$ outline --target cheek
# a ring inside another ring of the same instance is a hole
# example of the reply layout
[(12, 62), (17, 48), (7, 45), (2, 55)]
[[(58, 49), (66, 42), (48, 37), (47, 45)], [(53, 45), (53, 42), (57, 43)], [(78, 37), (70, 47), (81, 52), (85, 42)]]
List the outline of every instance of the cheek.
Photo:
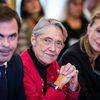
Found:
[(91, 46), (95, 45), (96, 37), (94, 35), (90, 35), (89, 37), (89, 41)]
[(47, 50), (48, 49), (47, 46), (46, 46), (41, 43), (36, 43), (36, 48), (43, 52)]
[(44, 45), (40, 44), (36, 44), (34, 47), (35, 51), (37, 56), (42, 56), (47, 49)]
[(60, 50), (56, 50), (57, 56), (59, 55), (62, 49)]
[(33, 5), (28, 4), (25, 9), (25, 11), (30, 12), (32, 12), (33, 11), (32, 6)]
[(14, 49), (15, 48), (17, 47), (18, 41), (17, 40), (10, 43), (10, 47)]

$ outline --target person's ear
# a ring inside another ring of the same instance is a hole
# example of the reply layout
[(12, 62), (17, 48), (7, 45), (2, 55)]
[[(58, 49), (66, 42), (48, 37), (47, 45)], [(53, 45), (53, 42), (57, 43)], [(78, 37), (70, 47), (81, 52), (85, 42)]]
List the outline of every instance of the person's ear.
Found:
[(34, 34), (32, 34), (31, 38), (31, 42), (32, 46), (35, 46), (36, 44), (36, 38)]

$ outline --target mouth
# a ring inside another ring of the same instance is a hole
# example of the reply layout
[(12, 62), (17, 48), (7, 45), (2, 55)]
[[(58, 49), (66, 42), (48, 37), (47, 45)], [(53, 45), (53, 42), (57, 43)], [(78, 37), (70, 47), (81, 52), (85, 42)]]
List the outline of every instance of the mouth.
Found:
[(100, 47), (100, 43), (96, 42), (97, 46)]
[(46, 55), (48, 55), (50, 57), (55, 57), (57, 55), (53, 54), (50, 54), (46, 53)]
[(11, 51), (4, 51), (0, 52), (2, 55), (2, 56), (6, 56), (4, 57), (9, 56), (10, 52)]

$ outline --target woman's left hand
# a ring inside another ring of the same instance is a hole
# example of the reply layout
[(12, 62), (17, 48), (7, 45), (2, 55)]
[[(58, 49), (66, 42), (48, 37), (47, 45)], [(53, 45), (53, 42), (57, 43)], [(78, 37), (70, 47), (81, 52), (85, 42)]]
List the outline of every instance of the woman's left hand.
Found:
[(75, 91), (77, 89), (78, 85), (78, 71), (75, 67), (75, 66), (69, 63), (65, 65), (61, 67), (61, 68), (59, 72), (59, 74), (61, 74), (67, 77), (68, 79), (69, 77), (69, 83), (68, 81), (69, 85), (69, 88), (73, 91)]

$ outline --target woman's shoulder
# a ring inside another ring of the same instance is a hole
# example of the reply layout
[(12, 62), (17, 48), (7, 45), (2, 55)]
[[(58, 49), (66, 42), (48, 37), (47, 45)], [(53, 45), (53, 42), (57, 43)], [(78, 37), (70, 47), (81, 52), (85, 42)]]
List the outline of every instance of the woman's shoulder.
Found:
[(70, 53), (74, 53), (72, 54), (76, 53), (75, 54), (81, 53), (80, 45), (80, 41), (78, 41), (78, 42), (67, 48), (65, 52), (63, 53), (65, 54)]
[(74, 44), (67, 49), (66, 50), (61, 57), (59, 61), (60, 66), (62, 63), (64, 64), (68, 62), (73, 62), (78, 63), (76, 62), (81, 63), (83, 63), (84, 60), (88, 58), (87, 57), (85, 53), (83, 52), (82, 51), (80, 47), (80, 41), (78, 41), (78, 42)]

